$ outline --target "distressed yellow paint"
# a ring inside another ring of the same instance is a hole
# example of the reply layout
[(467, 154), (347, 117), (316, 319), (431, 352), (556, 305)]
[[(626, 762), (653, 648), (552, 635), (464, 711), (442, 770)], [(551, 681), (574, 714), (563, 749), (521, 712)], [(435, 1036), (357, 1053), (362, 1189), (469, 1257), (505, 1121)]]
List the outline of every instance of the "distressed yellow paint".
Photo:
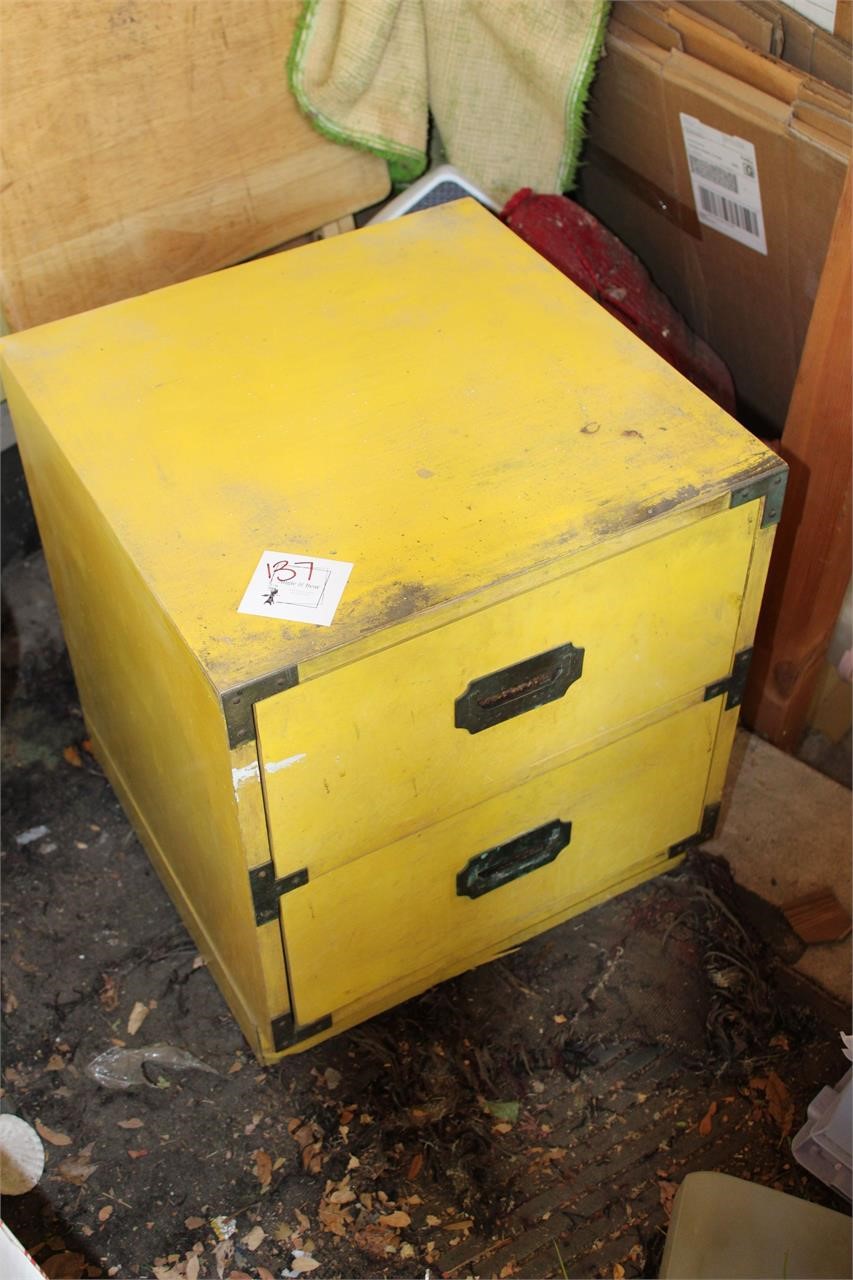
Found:
[[(736, 651), (750, 647), (756, 630), (775, 534), (775, 526), (765, 526), (757, 529), (752, 548), (750, 567), (738, 628), (735, 646)], [(762, 503), (749, 506), (764, 506)]]
[[(651, 516), (643, 523), (633, 525), (626, 531), (572, 553), (570, 558), (538, 566), (512, 577), (495, 579), (484, 588), (467, 593), (454, 604), (454, 615), (467, 616), (511, 599), (521, 591), (528, 592), (559, 579), (569, 569), (576, 574), (582, 569), (674, 533), (730, 507), (730, 493), (726, 492), (697, 506), (678, 508)], [(360, 661), (374, 653), (439, 628), (447, 622), (447, 611), (441, 608), (429, 607), (422, 611), (408, 615), (382, 631), (369, 633), (347, 644), (344, 650), (333, 648), (318, 653), (298, 666), (300, 682), (307, 682), (337, 669), (342, 665)]]
[(233, 789), (237, 804), (238, 819), (244, 855), (249, 868), (258, 867), (269, 861), (271, 856), (262, 783), (256, 741), (252, 739), (235, 747), (231, 754), (231, 776)]
[(255, 930), (230, 775), (230, 755), (219, 703), (202, 671), (145, 585), (138, 571), (47, 430), (22, 399), (15, 380), (7, 371), (6, 384), (66, 639), (87, 724), (100, 762), (249, 1040), (255, 1044), (255, 1025), (266, 1015)]
[[(279, 875), (306, 865), (312, 878), (492, 795), (502, 794), (545, 768), (553, 768), (655, 710), (663, 717), (677, 698), (728, 675), (749, 560), (758, 503), (751, 503), (722, 513), (458, 621), (451, 646), (443, 629), (428, 633), (261, 702), (256, 714), (274, 857)], [(454, 726), (454, 704), (473, 680), (569, 642), (585, 649), (583, 673), (562, 698), (474, 734)], [(347, 813), (345, 842), (340, 841), (340, 813)]]
[[(295, 1009), (300, 1022), (308, 1022), (350, 1003), (363, 991), (379, 992), (408, 974), (426, 975), (441, 970), (465, 952), (479, 952), (491, 942), (511, 941), (516, 931), (621, 880), (633, 870), (666, 856), (667, 847), (698, 831), (720, 710), (718, 699), (691, 708), (567, 766), (548, 771), (528, 783), (317, 879), (281, 898), (281, 910)], [(457, 896), (457, 875), (472, 857), (556, 819), (572, 823), (571, 840), (554, 861), (476, 899)], [(329, 950), (346, 957), (346, 964), (334, 963)]]
[[(227, 689), (286, 665), (300, 665), (370, 634), (377, 648), (395, 623), (429, 608), (457, 617), (468, 594), (547, 566), (560, 574), (568, 557), (671, 510), (701, 505), (729, 490), (733, 482), (778, 468), (779, 460), (481, 207), (464, 200), (139, 297), (3, 339), (3, 358), (141, 572), (216, 688)], [(332, 630), (268, 621), (234, 612), (264, 549), (291, 550), (349, 561), (355, 566)]]
[[(731, 491), (779, 469), (777, 459), (475, 203), (459, 202), (4, 338), (0, 361), (84, 709), (107, 772), (252, 1046), (264, 1061), (277, 1058), (271, 1023), (333, 1016), (329, 1035), (667, 867), (666, 847), (700, 830), (704, 803), (721, 789), (734, 721), (720, 697), (704, 702), (704, 685), (723, 678), (753, 632), (773, 530), (760, 530), (761, 499), (730, 510)], [(568, 641), (585, 649), (584, 673), (563, 698), (474, 735), (453, 727), (453, 704), (471, 680)], [(236, 613), (260, 553), (270, 549), (351, 561), (355, 567), (332, 625), (326, 629)], [(455, 895), (455, 874), (470, 856), (561, 814), (574, 823), (572, 843), (556, 860), (473, 902)], [(309, 882), (281, 896), (281, 920), (257, 925), (248, 872), (272, 861), (275, 876), (306, 868)], [(231, 747), (223, 698), (241, 689), (256, 739)], [(287, 671), (299, 684), (273, 697), (243, 687)]]
[[(764, 510), (764, 500), (749, 504), (749, 509), (755, 510), (758, 523), (751, 545), (750, 561), (736, 633), (734, 647), (736, 653), (751, 647), (758, 619), (775, 533), (775, 526), (761, 526)], [(725, 709), (725, 697), (722, 697), (723, 706), (717, 743), (708, 780), (705, 805), (717, 804), (722, 800), (729, 760), (739, 719), (739, 707)]]

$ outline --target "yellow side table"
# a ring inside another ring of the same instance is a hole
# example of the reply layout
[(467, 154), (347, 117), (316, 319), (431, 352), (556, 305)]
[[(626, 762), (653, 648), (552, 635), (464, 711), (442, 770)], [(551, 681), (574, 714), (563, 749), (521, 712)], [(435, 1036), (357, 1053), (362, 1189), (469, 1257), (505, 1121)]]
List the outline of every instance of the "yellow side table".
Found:
[(463, 200), (5, 338), (1, 365), (87, 723), (101, 762), (254, 1049), (264, 1061), (316, 1042), (657, 873), (713, 829), (784, 483), (782, 463), (482, 208)]

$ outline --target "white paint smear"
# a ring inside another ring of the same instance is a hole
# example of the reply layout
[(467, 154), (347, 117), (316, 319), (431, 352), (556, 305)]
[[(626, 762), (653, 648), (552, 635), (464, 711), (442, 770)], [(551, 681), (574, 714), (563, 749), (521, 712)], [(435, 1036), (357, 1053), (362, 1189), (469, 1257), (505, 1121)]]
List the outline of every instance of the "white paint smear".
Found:
[[(232, 768), (232, 779), (235, 790), (251, 781), (258, 780), (260, 776), (258, 762), (253, 762), (239, 768)], [(305, 759), (307, 753), (299, 753), (276, 762), (271, 762), (265, 765), (266, 774), (272, 774), (288, 768)]]
[(276, 762), (272, 762), (265, 765), (265, 772), (271, 774), (290, 767), (306, 758), (306, 753), (300, 753)]
[(234, 787), (238, 788), (245, 783), (254, 779), (259, 779), (259, 770), (257, 762), (253, 762), (245, 766), (238, 768), (232, 768), (232, 778)]

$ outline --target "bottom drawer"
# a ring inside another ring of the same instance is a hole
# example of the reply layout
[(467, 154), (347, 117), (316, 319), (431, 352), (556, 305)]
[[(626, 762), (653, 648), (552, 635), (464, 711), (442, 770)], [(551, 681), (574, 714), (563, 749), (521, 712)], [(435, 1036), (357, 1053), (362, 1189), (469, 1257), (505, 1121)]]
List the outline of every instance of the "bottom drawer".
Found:
[(294, 1011), (299, 1024), (311, 1023), (375, 992), (378, 1007), (389, 1004), (388, 991), (424, 974), (424, 986), (467, 967), (465, 960), (554, 916), (658, 859), (664, 870), (670, 846), (699, 830), (722, 700), (718, 698), (693, 706), (587, 756), (339, 868), (284, 895), (280, 904)]

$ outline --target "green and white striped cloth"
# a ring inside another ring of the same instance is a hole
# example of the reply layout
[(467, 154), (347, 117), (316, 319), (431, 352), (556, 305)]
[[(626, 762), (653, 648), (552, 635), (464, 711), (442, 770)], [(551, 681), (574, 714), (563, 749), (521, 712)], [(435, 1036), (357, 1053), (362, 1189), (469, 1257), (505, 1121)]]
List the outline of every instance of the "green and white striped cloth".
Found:
[(319, 131), (339, 142), (362, 147), (386, 159), (394, 183), (409, 183), (427, 167), (428, 115), (431, 111), (449, 161), (499, 204), (523, 185), (540, 192), (562, 192), (572, 186), (583, 134), (583, 113), (587, 92), (602, 45), (609, 0), (306, 0), (288, 59), (289, 82), (302, 109)]

